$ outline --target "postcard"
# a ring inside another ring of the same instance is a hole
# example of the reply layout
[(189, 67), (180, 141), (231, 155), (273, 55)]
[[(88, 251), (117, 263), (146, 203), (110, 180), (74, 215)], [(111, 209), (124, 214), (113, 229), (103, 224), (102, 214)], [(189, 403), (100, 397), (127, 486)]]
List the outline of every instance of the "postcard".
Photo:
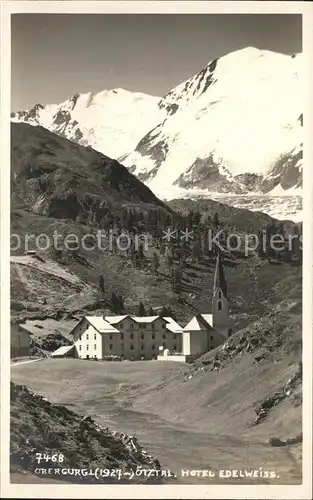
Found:
[(1, 491), (4, 498), (255, 498), (278, 499), (311, 498), (312, 432), (312, 111), (312, 4), (304, 2), (263, 2), (3, 1), (1, 5), (1, 270)]

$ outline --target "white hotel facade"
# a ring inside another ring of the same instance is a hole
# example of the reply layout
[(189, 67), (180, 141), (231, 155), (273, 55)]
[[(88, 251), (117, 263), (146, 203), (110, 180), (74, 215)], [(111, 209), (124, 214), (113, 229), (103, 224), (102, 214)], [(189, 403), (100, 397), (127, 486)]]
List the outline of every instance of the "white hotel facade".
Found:
[(87, 316), (82, 319), (71, 332), (76, 349), (77, 357), (85, 359), (103, 359), (116, 356), (123, 359), (138, 360), (143, 359), (148, 360), (157, 359), (159, 352), (159, 346), (174, 352), (182, 352), (182, 328), (170, 317), (151, 316), (145, 317), (139, 317), (127, 315), (121, 316)]

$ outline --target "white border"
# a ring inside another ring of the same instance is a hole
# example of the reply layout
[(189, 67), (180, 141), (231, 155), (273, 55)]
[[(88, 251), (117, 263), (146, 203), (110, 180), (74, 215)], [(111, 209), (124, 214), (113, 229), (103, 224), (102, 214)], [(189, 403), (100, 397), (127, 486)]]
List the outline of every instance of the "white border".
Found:
[[(309, 2), (280, 1), (276, 2), (262, 1), (222, 2), (192, 1), (16, 1), (3, 0), (1, 4), (1, 108), (1, 140), (0, 144), (1, 162), (1, 338), (1, 497), (6, 498), (130, 498), (165, 498), (252, 499), (263, 498), (276, 500), (281, 499), (312, 499), (312, 477), (311, 473), (312, 457), (312, 326), (313, 320), (312, 281), (313, 245), (311, 216), (313, 212), (313, 163), (312, 158), (313, 102), (312, 98), (313, 80), (312, 72), (313, 68), (312, 50), (313, 44), (313, 4)], [(10, 237), (9, 216), (10, 168), (10, 17), (11, 13), (60, 13), (64, 14), (95, 13), (214, 13), (227, 14), (297, 13), (303, 15), (303, 51), (305, 56), (306, 72), (303, 93), (305, 99), (304, 120), (304, 244), (303, 311), (303, 367), (304, 371), (303, 394), (304, 398), (303, 407), (303, 485), (276, 485), (164, 485), (160, 486), (96, 485), (91, 486), (46, 484), (9, 484), (9, 390), (10, 368), (10, 344), (8, 336), (10, 324), (10, 296), (9, 245)]]

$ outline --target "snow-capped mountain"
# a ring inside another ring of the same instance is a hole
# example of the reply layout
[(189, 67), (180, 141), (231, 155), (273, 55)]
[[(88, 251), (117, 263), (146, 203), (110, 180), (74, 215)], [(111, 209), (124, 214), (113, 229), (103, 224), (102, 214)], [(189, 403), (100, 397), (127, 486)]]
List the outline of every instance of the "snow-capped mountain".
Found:
[(280, 196), (284, 194), (301, 195), (302, 171), (302, 101), (302, 54), (290, 56), (251, 48), (247, 48), (212, 61), (199, 73), (170, 91), (159, 103), (159, 108), (167, 110), (168, 116), (142, 138), (133, 152), (124, 159), (124, 164), (153, 190), (157, 195), (167, 199), (179, 196), (215, 196), (222, 194), (264, 194)]
[(301, 216), (302, 186), (302, 131), (303, 119), (302, 54), (285, 55), (249, 47), (213, 60), (198, 73), (171, 90), (162, 98), (116, 89), (99, 93), (77, 95), (58, 105), (37, 105), (31, 110), (12, 114), (12, 121), (24, 121), (33, 125), (39, 124), (52, 131), (78, 143), (91, 146), (107, 155), (118, 159), (159, 197), (166, 200), (181, 197), (207, 197), (215, 199), (222, 198), (229, 204), (266, 212), (279, 218), (291, 218), (298, 221)]
[(40, 125), (47, 129), (82, 145), (91, 147), (113, 158), (117, 158), (128, 153), (135, 148), (138, 142), (147, 131), (161, 121), (165, 112), (158, 107), (159, 98), (141, 93), (135, 93), (122, 89), (113, 89), (95, 93), (78, 94), (59, 104), (44, 105), (38, 104), (29, 110), (12, 113), (11, 120), (17, 122), (23, 122), (33, 125)]

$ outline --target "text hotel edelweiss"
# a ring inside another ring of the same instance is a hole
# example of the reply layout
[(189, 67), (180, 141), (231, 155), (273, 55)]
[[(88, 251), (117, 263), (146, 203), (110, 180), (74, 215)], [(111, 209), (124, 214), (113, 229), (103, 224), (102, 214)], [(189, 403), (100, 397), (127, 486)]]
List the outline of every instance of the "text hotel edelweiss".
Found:
[[(55, 467), (40, 466), (36, 467), (34, 471), (36, 475), (49, 476), (73, 476), (78, 478), (93, 478), (96, 480), (100, 480), (107, 478), (118, 480), (126, 479), (131, 480), (137, 478), (150, 478), (154, 477), (167, 478), (175, 478), (179, 477), (169, 469), (161, 469), (147, 468), (139, 466), (125, 470), (119, 469), (112, 469), (99, 467), (93, 468), (81, 468), (65, 467), (64, 462), (65, 458), (63, 454), (54, 454), (50, 455), (38, 453), (36, 455), (36, 461), (39, 466), (41, 462), (50, 462), (58, 463), (59, 466)], [(214, 479), (212, 478), (231, 479), (235, 478), (244, 479), (278, 479), (279, 475), (273, 470), (265, 470), (261, 467), (258, 469), (182, 469), (178, 476), (185, 479), (192, 478)]]

